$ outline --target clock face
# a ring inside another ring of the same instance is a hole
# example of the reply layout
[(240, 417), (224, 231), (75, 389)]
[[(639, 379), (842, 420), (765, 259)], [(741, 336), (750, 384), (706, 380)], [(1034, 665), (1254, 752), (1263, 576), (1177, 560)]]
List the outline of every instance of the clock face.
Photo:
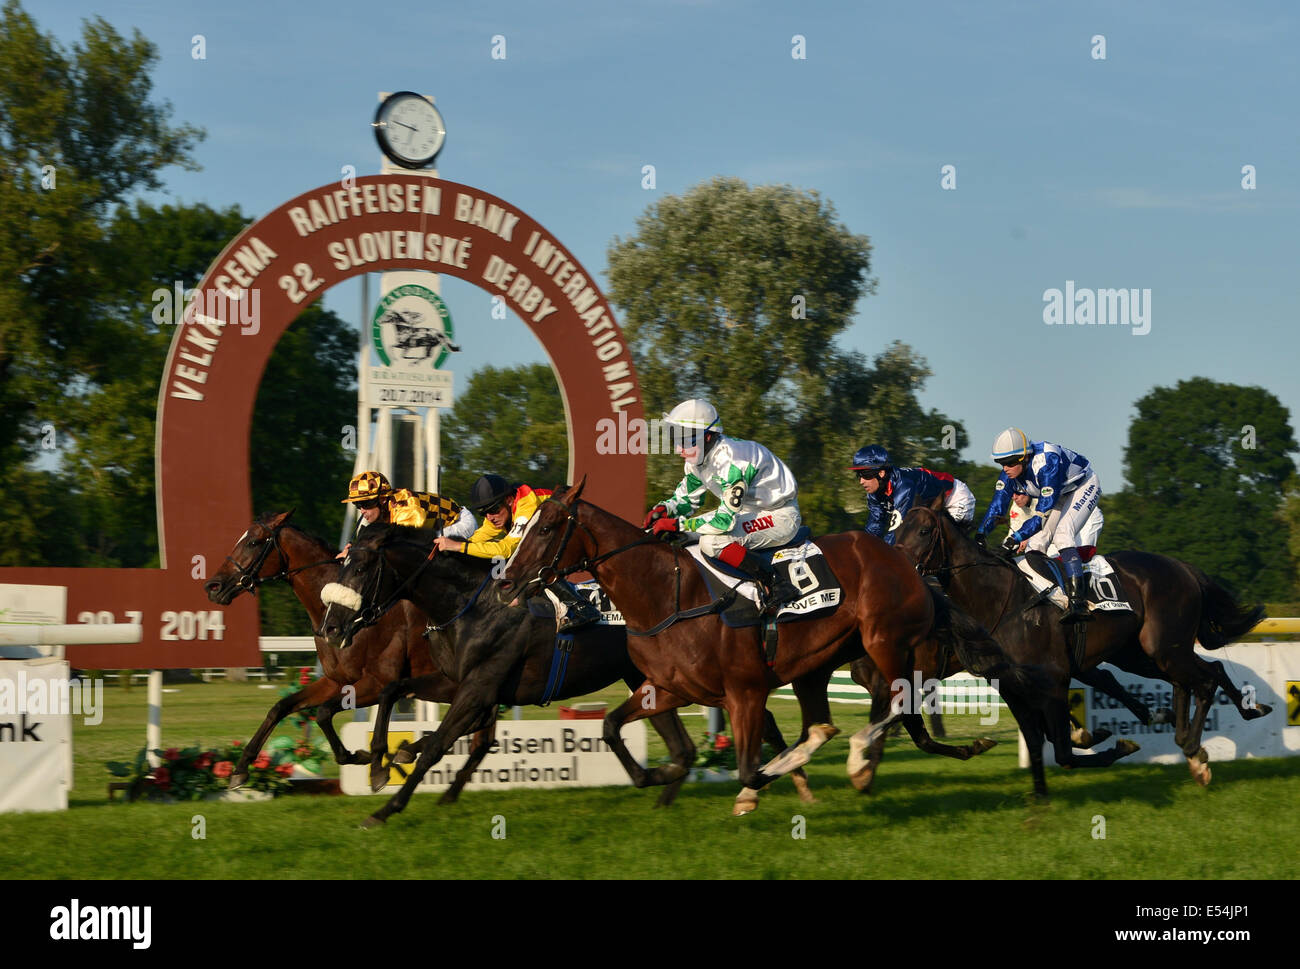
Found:
[(410, 168), (422, 168), (431, 163), (440, 150), (445, 139), (445, 125), (439, 112), (427, 99), (412, 92), (398, 92), (388, 97), (379, 107), (374, 124), (377, 139), (383, 152), (400, 165)]

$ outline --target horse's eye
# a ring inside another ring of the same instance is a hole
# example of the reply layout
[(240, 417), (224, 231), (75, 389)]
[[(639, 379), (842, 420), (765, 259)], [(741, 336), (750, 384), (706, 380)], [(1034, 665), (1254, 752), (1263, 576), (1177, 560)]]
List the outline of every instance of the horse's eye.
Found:
[(264, 541), (263, 539), (250, 539), (248, 543), (249, 547), (256, 547)]
[(546, 535), (552, 530), (552, 526), (548, 524), (542, 526), (540, 530), (540, 534)]

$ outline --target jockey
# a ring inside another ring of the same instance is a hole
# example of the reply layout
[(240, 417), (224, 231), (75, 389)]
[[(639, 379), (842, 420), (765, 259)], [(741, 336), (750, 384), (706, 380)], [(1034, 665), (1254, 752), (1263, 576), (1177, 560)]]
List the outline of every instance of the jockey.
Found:
[(1049, 442), (1030, 440), (1021, 429), (1013, 427), (1001, 432), (994, 441), (991, 458), (1003, 467), (994, 495), (983, 521), (974, 537), (981, 545), (985, 544), (985, 536), (998, 517), (1007, 514), (1011, 493), (1024, 493), (1037, 500), (1035, 509), (1024, 525), (1009, 535), (1005, 543), (1008, 548), (1020, 548), (1022, 543), (1041, 531), (1058, 549), (1067, 577), (1069, 608), (1061, 620), (1064, 624), (1089, 620), (1086, 597), (1087, 584), (1077, 547), (1083, 543), (1080, 534), (1096, 507), (1101, 491), (1098, 479), (1085, 456)]
[[(486, 474), (478, 478), (472, 487), (469, 506), (483, 514), (484, 520), (477, 530), (465, 540), (442, 536), (435, 543), (439, 550), (461, 552), (475, 557), (506, 560), (511, 556), (521, 541), (528, 523), (541, 505), (553, 493), (548, 489), (534, 489), (524, 484), (511, 485), (498, 474)], [(543, 590), (555, 605), (558, 628), (560, 634), (598, 621), (602, 618), (600, 612), (567, 581), (558, 578)]]
[[(655, 532), (698, 532), (701, 551), (751, 575), (763, 590), (762, 614), (771, 616), (800, 594), (783, 575), (756, 557), (749, 549), (781, 546), (793, 539), (801, 524), (795, 479), (785, 464), (759, 443), (724, 437), (716, 409), (705, 400), (691, 399), (680, 404), (663, 418), (671, 431), (676, 451), (685, 461), (685, 475), (671, 496), (650, 509), (642, 526)], [(722, 501), (712, 513), (686, 518), (699, 509), (709, 491)]]
[[(1009, 508), (1009, 526), (1012, 531), (1016, 531), (1033, 515), (1036, 505), (1036, 500), (1029, 497), (1027, 493), (1012, 492), (1012, 504)], [(1099, 503), (1083, 525), (1079, 534), (1081, 552), (1090, 547), (1095, 549), (1098, 536), (1104, 524), (1104, 517)], [(1050, 557), (1059, 557), (1059, 549), (1050, 541), (1051, 536), (1040, 530), (1026, 542), (1021, 542), (1016, 551), (1022, 552), (1027, 549), (1040, 552)]]
[[(378, 471), (364, 471), (350, 479), (348, 496), (341, 503), (355, 503), (359, 512), (356, 532), (377, 521), (415, 527), (431, 527), (441, 524), (443, 535), (468, 537), (478, 525), (472, 513), (455, 502), (432, 493), (416, 492), (405, 489), (392, 489), (386, 477)], [(350, 547), (350, 542), (337, 557), (345, 558)]]
[(965, 523), (973, 520), (975, 500), (970, 490), (963, 482), (944, 472), (935, 472), (922, 467), (910, 468), (894, 467), (885, 448), (880, 445), (867, 445), (855, 452), (849, 470), (856, 471), (861, 485), (868, 497), (868, 520), (863, 529), (893, 545), (895, 540), (895, 531), (911, 507), (918, 502), (928, 504), (940, 495), (944, 495), (944, 508), (956, 522)]

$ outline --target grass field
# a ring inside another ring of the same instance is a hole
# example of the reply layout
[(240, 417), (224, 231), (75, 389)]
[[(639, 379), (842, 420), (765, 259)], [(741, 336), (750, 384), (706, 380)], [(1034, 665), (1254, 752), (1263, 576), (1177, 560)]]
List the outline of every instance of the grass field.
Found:
[[(993, 728), (980, 728), (975, 717), (946, 717), (950, 738), (992, 735), (1003, 743), (980, 758), (965, 763), (923, 755), (904, 738), (890, 740), (872, 797), (850, 788), (843, 769), (848, 745), (842, 735), (822, 749), (808, 769), (818, 803), (804, 806), (786, 780), (765, 794), (755, 815), (729, 817), (736, 784), (688, 784), (672, 809), (654, 810), (655, 792), (626, 787), (567, 791), (469, 792), (454, 806), (438, 807), (431, 795), (416, 795), (407, 811), (379, 830), (362, 832), (358, 825), (381, 801), (363, 797), (291, 796), (264, 803), (108, 804), (106, 760), (128, 760), (143, 743), (146, 691), (109, 688), (103, 724), (75, 728), (75, 787), (66, 813), (0, 815), (0, 871), (6, 879), (583, 878), (1156, 878), (1292, 878), (1300, 820), (1300, 758), (1215, 763), (1212, 788), (1195, 787), (1184, 766), (1122, 765), (1099, 771), (1049, 770), (1050, 804), (1029, 802), (1030, 775), (1016, 766), (1016, 733), (1009, 715)], [(188, 683), (164, 697), (164, 747), (247, 740), (277, 694), (256, 684)], [(773, 699), (771, 706), (788, 738), (798, 733), (797, 704)], [(837, 703), (832, 710), (845, 732), (865, 723), (865, 708)], [(192, 817), (204, 815), (206, 838), (192, 838)], [(554, 718), (555, 707), (525, 711), (529, 718)], [(664, 749), (650, 730), (650, 758), (656, 760)], [(703, 733), (704, 718), (687, 718), (691, 735)], [(626, 692), (612, 691), (588, 699), (620, 700)], [(1105, 839), (1093, 837), (1104, 817)]]

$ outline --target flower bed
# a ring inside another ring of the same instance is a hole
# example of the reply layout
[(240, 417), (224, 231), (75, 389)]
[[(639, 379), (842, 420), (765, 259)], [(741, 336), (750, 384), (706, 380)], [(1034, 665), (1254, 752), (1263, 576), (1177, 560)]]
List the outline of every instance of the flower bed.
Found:
[[(125, 785), (127, 800), (183, 801), (204, 799), (227, 791), (230, 777), (243, 752), (243, 744), (237, 741), (227, 747), (208, 749), (200, 747), (157, 749), (152, 752), (163, 762), (155, 768), (150, 765), (144, 747), (139, 751), (133, 763), (109, 762), (106, 767), (114, 776), (127, 779)], [(298, 742), (286, 737), (277, 737), (249, 764), (248, 779), (241, 789), (276, 796), (291, 791), (290, 777), (298, 763), (308, 770), (319, 770), (325, 752), (305, 741)]]

